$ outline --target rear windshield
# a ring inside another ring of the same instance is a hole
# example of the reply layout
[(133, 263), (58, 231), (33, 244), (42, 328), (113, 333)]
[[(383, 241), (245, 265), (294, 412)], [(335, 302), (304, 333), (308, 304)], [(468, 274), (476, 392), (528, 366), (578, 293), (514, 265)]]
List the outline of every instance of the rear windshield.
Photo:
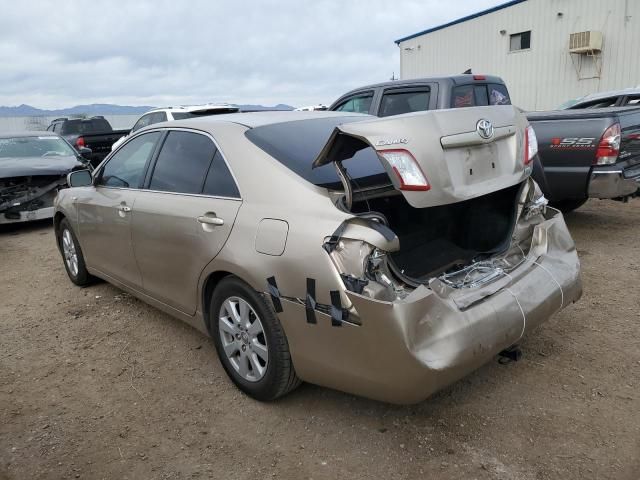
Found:
[(76, 134), (107, 133), (112, 131), (110, 124), (104, 119), (95, 119), (83, 120), (77, 119), (79, 120), (69, 120), (64, 123), (63, 129), (63, 133), (68, 134)]
[[(312, 164), (328, 140), (332, 132), (338, 125), (367, 119), (367, 117), (339, 117), (312, 119), (273, 124), (257, 127), (247, 131), (246, 135), (249, 140), (285, 166), (312, 184), (332, 189), (341, 189), (341, 184), (333, 164), (329, 164), (313, 169)], [(349, 176), (354, 182), (356, 189), (389, 183), (389, 179), (375, 151), (370, 147), (359, 151), (350, 159), (343, 164)]]
[(456, 108), (493, 105), (510, 105), (511, 103), (508, 92), (505, 86), (501, 84), (470, 84), (457, 86), (453, 90), (452, 107)]

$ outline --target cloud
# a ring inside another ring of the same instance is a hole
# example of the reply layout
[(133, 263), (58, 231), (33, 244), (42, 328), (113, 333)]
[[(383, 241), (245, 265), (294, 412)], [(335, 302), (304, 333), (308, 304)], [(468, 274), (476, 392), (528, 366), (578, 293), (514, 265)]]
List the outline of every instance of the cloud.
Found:
[(43, 108), (54, 108), (86, 103), (113, 103), (137, 105), (163, 105), (217, 101), (248, 103), (306, 105), (320, 102), (329, 103), (342, 93), (360, 85), (386, 80), (399, 72), (399, 55), (394, 39), (500, 3), (495, 0), (465, 0), (454, 2), (435, 0), (370, 0), (262, 1), (196, 0), (188, 1), (140, 0), (126, 2), (69, 0), (65, 2), (0, 0), (0, 57), (3, 63), (0, 73), (0, 105), (29, 104)]

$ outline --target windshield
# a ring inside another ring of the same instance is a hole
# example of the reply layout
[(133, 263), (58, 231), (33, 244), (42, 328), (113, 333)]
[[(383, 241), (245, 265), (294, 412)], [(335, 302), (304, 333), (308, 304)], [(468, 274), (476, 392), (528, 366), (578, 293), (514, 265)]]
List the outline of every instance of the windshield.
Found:
[(15, 157), (23, 158), (28, 157), (61, 156), (75, 156), (75, 152), (71, 146), (61, 138), (53, 136), (36, 136), (32, 137), (0, 138), (0, 158)]

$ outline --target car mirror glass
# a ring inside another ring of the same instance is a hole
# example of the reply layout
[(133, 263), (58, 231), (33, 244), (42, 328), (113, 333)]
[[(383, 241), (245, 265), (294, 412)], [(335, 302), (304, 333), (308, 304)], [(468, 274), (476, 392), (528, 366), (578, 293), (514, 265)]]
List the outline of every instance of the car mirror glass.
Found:
[(93, 181), (93, 178), (89, 170), (79, 170), (71, 172), (67, 175), (67, 184), (71, 187), (80, 187), (92, 185)]

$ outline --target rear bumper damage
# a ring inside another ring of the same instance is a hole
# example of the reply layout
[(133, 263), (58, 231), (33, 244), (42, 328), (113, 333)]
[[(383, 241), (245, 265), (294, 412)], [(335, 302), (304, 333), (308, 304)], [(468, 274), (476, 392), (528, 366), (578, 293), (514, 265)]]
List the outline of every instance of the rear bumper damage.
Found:
[(332, 327), (330, 321), (317, 321), (314, 341), (303, 340), (310, 333), (299, 320), (306, 313), (303, 304), (284, 300), (280, 317), (290, 341), (295, 368), (301, 378), (310, 382), (387, 402), (406, 404), (422, 401), (436, 391), (468, 374), (490, 360), (501, 351), (520, 341), (524, 335), (581, 296), (580, 265), (573, 241), (559, 212), (548, 208), (544, 221), (535, 226), (530, 250), (525, 259), (515, 269), (491, 282), (474, 288), (453, 288), (435, 278), (428, 287), (420, 286), (403, 299), (390, 302), (380, 301), (349, 291), (344, 292), (350, 301), (349, 317), (354, 323), (344, 323), (341, 328)]

